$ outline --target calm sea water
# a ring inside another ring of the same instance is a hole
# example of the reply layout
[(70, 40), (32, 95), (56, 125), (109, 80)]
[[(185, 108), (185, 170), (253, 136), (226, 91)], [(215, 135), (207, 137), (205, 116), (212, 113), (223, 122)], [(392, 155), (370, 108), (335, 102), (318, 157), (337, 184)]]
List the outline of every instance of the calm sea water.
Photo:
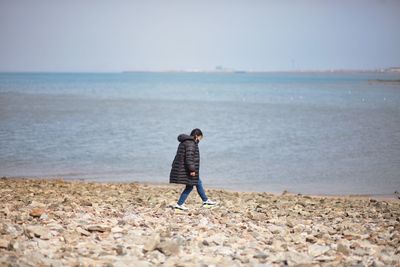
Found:
[(400, 189), (400, 84), (370, 83), (370, 79), (400, 79), (399, 74), (365, 73), (339, 74), (319, 73), (214, 74), (206, 73), (134, 73), (100, 74), (4, 74), (0, 75), (0, 176), (25, 176), (77, 178), (101, 181), (138, 181), (167, 183), (171, 164), (176, 151), (178, 133), (188, 133), (196, 126), (204, 131), (204, 139), (200, 144), (202, 180), (206, 186), (240, 190), (279, 192), (286, 189), (293, 192), (331, 194), (389, 194)]

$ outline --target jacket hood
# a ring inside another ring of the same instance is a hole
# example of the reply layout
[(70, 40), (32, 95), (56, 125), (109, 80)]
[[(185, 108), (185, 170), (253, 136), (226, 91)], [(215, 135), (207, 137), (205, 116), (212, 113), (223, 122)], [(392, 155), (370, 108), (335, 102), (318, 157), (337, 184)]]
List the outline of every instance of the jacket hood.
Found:
[(183, 142), (187, 140), (191, 140), (194, 141), (194, 140), (193, 136), (192, 136), (185, 134), (180, 134), (177, 139), (178, 139), (179, 142)]

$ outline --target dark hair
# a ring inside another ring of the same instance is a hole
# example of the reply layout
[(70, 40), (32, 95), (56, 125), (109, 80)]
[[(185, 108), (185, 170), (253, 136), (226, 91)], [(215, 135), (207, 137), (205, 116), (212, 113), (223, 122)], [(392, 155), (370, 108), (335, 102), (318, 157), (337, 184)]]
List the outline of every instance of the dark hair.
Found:
[(190, 135), (193, 136), (203, 136), (203, 134), (201, 130), (197, 128), (196, 128), (192, 130)]

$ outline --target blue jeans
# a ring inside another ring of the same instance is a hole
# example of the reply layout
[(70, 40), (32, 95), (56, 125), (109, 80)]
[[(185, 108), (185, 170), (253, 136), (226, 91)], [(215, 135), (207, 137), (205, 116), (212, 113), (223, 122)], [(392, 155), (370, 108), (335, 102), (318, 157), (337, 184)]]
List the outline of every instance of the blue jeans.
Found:
[[(193, 189), (193, 185), (186, 185), (186, 186), (180, 197), (178, 201), (178, 205), (180, 205), (184, 204), (187, 198)], [(201, 198), (204, 202), (208, 200), (208, 199), (205, 192), (203, 187), (202, 182), (199, 177), (198, 184), (196, 187), (198, 193)]]

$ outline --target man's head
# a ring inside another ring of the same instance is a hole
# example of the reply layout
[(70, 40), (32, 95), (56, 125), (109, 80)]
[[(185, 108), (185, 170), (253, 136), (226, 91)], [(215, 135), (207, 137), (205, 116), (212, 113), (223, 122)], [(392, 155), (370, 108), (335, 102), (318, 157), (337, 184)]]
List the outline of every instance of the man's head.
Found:
[(194, 137), (194, 139), (197, 143), (203, 138), (203, 134), (201, 130), (197, 128), (193, 129), (190, 135)]

